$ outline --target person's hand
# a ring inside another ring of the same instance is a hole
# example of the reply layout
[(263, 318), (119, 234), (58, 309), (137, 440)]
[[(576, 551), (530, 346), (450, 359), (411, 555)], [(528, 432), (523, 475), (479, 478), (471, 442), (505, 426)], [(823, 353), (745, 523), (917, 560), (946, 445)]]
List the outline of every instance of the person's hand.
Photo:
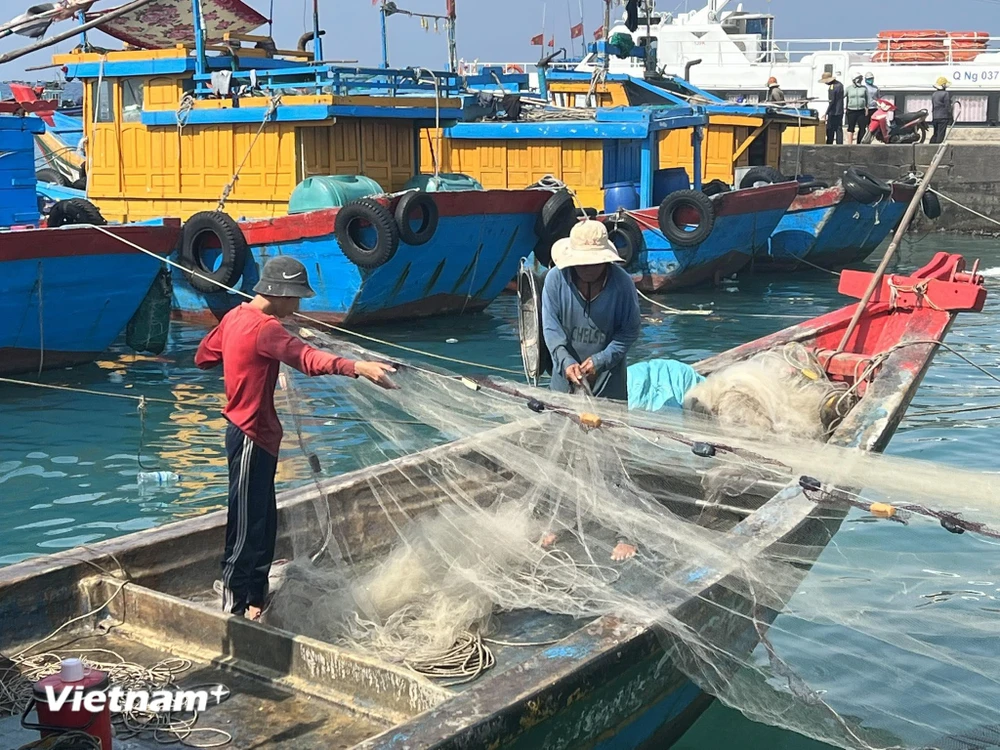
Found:
[(388, 376), (391, 373), (395, 373), (396, 369), (389, 365), (379, 362), (360, 361), (355, 363), (355, 372), (359, 377), (363, 377), (381, 387), (388, 389), (394, 389), (398, 386), (394, 385)]
[(588, 358), (581, 366), (582, 374), (592, 380), (597, 376), (597, 369), (592, 358)]
[(565, 374), (566, 379), (571, 383), (575, 385), (581, 385), (584, 377), (581, 365), (574, 363), (566, 367)]
[(547, 532), (541, 539), (539, 543), (541, 547), (546, 549), (552, 547), (557, 540), (557, 534), (553, 532)]
[(616, 562), (622, 562), (633, 558), (637, 553), (637, 548), (634, 546), (623, 542), (619, 542), (612, 552), (611, 559)]

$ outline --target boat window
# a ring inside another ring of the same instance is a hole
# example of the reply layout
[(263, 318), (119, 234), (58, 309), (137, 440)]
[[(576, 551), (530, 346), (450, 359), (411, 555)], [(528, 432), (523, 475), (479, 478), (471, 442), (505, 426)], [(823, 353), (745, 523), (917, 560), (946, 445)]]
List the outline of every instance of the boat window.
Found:
[(128, 123), (136, 123), (141, 122), (144, 98), (144, 85), (140, 79), (121, 79), (122, 93), (122, 121)]
[(960, 110), (956, 107), (956, 122), (973, 123), (985, 123), (988, 119), (988, 101), (989, 97), (986, 95), (958, 95), (953, 97), (953, 101), (959, 102), (961, 106)]
[(924, 94), (908, 95), (905, 99), (905, 112), (917, 112), (921, 110), (926, 110), (930, 112), (932, 108), (931, 96)]
[(94, 109), (94, 123), (110, 123), (114, 122), (114, 118), (112, 92), (112, 82), (109, 80), (104, 80), (99, 83), (91, 84), (91, 102)]

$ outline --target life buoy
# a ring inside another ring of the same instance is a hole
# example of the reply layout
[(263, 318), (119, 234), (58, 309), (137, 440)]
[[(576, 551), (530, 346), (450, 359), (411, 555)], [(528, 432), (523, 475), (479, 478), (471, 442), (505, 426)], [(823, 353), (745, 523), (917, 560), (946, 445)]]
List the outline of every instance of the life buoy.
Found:
[[(353, 263), (363, 269), (373, 269), (385, 264), (396, 254), (400, 240), (400, 230), (390, 211), (380, 203), (370, 198), (362, 198), (347, 204), (338, 211), (335, 222), (335, 236), (344, 255)], [(374, 242), (368, 242), (362, 238), (362, 231), (369, 227), (374, 233)]]
[(843, 179), (843, 186), (849, 197), (858, 202), (869, 205), (876, 203), (891, 194), (892, 188), (889, 183), (878, 178), (868, 171), (856, 166), (852, 166), (845, 171)]
[[(430, 194), (419, 191), (411, 191), (403, 195), (398, 202), (395, 211), (395, 220), (398, 226), (400, 240), (410, 246), (417, 246), (425, 244), (433, 238), (439, 223), (439, 210), (436, 202)], [(415, 212), (419, 212), (420, 220), (419, 226), (414, 230), (411, 220)]]
[[(712, 199), (699, 191), (691, 190), (680, 190), (672, 193), (663, 200), (658, 210), (658, 223), (660, 230), (672, 244), (683, 247), (691, 247), (701, 244), (710, 236), (714, 228), (715, 211)], [(684, 217), (682, 212), (688, 212), (691, 216)], [(687, 228), (694, 225), (693, 229)]]
[(637, 265), (641, 254), (645, 249), (645, 242), (641, 228), (635, 220), (628, 216), (620, 217), (615, 216), (607, 218), (603, 221), (608, 232), (609, 240), (613, 243), (624, 262), (623, 267), (630, 272), (634, 271)]
[(505, 65), (503, 70), (504, 74), (522, 74), (525, 72), (523, 66), (515, 64), (509, 64)]
[[(245, 237), (237, 222), (230, 215), (217, 211), (203, 211), (195, 214), (185, 223), (182, 234), (180, 253), (180, 264), (188, 269), (185, 275), (192, 288), (203, 294), (219, 293), (225, 291), (224, 287), (233, 287), (241, 277), (247, 262), (249, 250)], [(218, 252), (218, 262), (211, 256)]]
[(102, 226), (107, 224), (107, 222), (93, 203), (81, 198), (74, 198), (56, 202), (50, 211), (48, 217), (47, 226), (51, 228), (73, 225), (85, 225)]

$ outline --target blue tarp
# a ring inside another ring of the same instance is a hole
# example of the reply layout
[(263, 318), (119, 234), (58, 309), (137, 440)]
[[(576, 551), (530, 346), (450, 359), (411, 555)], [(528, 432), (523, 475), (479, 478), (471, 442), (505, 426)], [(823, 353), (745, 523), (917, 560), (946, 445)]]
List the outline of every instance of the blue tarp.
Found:
[(633, 364), (627, 369), (629, 404), (629, 410), (642, 410), (654, 412), (669, 409), (681, 409), (686, 392), (705, 379), (691, 366), (676, 360), (659, 359)]

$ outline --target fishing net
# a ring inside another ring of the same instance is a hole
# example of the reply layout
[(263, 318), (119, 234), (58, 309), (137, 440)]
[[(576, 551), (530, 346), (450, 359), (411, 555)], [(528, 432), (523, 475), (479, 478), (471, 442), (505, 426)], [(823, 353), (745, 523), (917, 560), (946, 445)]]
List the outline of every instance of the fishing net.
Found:
[[(1000, 720), (1000, 657), (996, 637), (1000, 614), (1000, 556), (995, 476), (872, 454), (850, 447), (867, 439), (853, 419), (865, 404), (852, 389), (829, 382), (804, 348), (777, 349), (712, 376), (689, 395), (689, 409), (656, 414), (628, 412), (623, 405), (534, 389), (497, 379), (473, 380), (428, 366), (400, 365), (394, 391), (359, 382), (347, 405), (322, 392), (316, 398), (369, 425), (370, 442), (336, 451), (355, 450), (393, 463), (369, 474), (368, 487), (328, 505), (321, 495), (294, 524), (294, 559), (282, 568), (268, 622), (415, 670), (447, 684), (486, 679), (511, 665), (497, 645), (533, 645), (555, 641), (597, 617), (610, 616), (654, 629), (664, 648), (659, 674), (678, 670), (703, 690), (754, 719), (847, 748), (993, 747)], [(327, 460), (314, 438), (329, 427), (303, 413), (300, 375), (283, 379), (293, 434), (316, 470)], [(356, 358), (373, 355), (309, 331), (313, 343)]]

